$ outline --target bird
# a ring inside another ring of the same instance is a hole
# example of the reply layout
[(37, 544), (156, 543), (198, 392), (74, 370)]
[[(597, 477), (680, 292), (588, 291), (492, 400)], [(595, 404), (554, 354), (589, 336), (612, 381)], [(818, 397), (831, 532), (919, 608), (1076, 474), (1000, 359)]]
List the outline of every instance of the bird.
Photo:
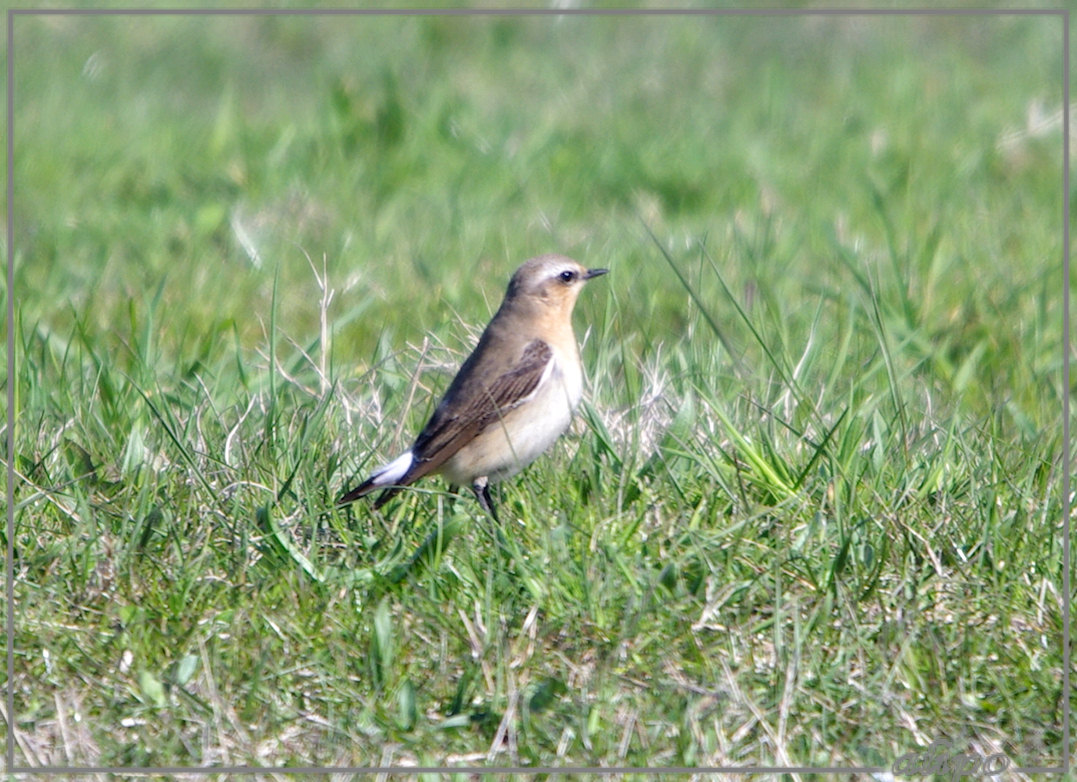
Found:
[(547, 450), (568, 429), (583, 392), (583, 368), (572, 324), (572, 311), (582, 287), (589, 280), (608, 273), (608, 268), (587, 268), (565, 255), (545, 254), (526, 260), (512, 275), (502, 303), (409, 450), (372, 473), (364, 482), (341, 496), (337, 505), (346, 505), (374, 491), (382, 490), (373, 507), (379, 508), (402, 488), (428, 475), (441, 474), (452, 486), (469, 485), (483, 510), (500, 523), (489, 492), (490, 484), (513, 476)]

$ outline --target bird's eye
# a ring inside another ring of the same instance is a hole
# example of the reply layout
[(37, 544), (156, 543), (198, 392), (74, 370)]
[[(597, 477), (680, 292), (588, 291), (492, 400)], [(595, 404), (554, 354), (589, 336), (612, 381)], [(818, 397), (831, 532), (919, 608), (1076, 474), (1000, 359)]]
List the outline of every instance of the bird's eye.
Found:
[(566, 270), (560, 273), (559, 277), (562, 282), (567, 284), (572, 282), (577, 276), (576, 272), (570, 270)]

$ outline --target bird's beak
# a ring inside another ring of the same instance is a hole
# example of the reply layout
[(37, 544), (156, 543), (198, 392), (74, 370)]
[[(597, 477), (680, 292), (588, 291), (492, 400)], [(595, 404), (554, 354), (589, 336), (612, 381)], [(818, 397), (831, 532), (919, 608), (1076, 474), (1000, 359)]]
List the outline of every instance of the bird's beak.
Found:
[(594, 269), (588, 269), (583, 276), (583, 280), (588, 280), (608, 273), (609, 270), (604, 268), (598, 268)]

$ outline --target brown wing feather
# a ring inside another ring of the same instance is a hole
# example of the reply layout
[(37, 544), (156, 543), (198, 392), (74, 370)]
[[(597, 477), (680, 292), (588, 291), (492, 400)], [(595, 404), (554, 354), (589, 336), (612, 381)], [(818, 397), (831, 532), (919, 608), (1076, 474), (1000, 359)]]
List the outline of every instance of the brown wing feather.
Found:
[[(468, 370), (472, 360), (480, 353), (481, 345), (463, 366), (433, 415), (416, 440), (411, 450), (415, 460), (412, 467), (393, 486), (383, 487), (375, 484), (376, 474), (339, 498), (338, 504), (347, 504), (371, 492), (383, 489), (373, 507), (380, 507), (403, 487), (434, 471), (493, 422), (517, 405), (535, 389), (553, 353), (547, 343), (535, 339), (526, 346), (518, 362), (487, 386), (478, 383)], [(468, 404), (461, 406), (454, 403), (458, 396), (469, 398)]]
[(487, 386), (475, 388), (468, 403), (461, 407), (451, 404), (454, 397), (452, 388), (417, 439), (412, 449), (416, 462), (402, 478), (400, 484), (409, 483), (434, 471), (480, 433), (533, 392), (552, 357), (552, 351), (548, 344), (536, 338), (526, 346), (518, 362)]

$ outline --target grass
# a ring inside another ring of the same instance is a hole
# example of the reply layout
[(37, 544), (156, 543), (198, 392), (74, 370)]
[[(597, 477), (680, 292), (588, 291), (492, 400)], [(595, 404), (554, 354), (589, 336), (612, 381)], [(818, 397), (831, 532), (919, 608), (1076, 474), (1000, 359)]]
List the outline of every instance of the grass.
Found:
[[(775, 18), (18, 17), (15, 44), (16, 531), (15, 754), (19, 765), (881, 766), (938, 738), (981, 756), (1000, 751), (1022, 766), (1059, 764), (1062, 748), (1060, 128), (1029, 120), (1061, 109), (1056, 18)], [(374, 513), (366, 503), (335, 510), (338, 492), (411, 441), (525, 257), (557, 250), (613, 272), (584, 291), (576, 315), (591, 392), (571, 433), (525, 473), (497, 488), (503, 528), (432, 479)]]

